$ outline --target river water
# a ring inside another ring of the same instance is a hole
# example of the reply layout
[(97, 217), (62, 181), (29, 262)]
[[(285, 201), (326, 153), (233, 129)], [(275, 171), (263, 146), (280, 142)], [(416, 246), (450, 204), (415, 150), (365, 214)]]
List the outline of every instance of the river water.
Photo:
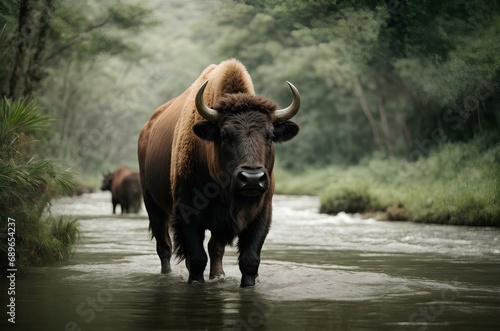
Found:
[(101, 192), (56, 201), (52, 208), (55, 213), (76, 215), (80, 220), (81, 238), (72, 259), (59, 265), (36, 269), (30, 276), (16, 281), (16, 330), (373, 330), (500, 330), (500, 229), (415, 224), (404, 222), (384, 222), (342, 214), (331, 216), (317, 213), (319, 202), (316, 197), (275, 196), (273, 225), (263, 249), (257, 286), (251, 288), (239, 289), (240, 275), (235, 247), (228, 248), (224, 261), (226, 277), (199, 285), (187, 285), (188, 273), (183, 263), (172, 262), (172, 274), (160, 275), (160, 264), (155, 251), (155, 242), (150, 240), (146, 211), (131, 216), (111, 215), (110, 192)]

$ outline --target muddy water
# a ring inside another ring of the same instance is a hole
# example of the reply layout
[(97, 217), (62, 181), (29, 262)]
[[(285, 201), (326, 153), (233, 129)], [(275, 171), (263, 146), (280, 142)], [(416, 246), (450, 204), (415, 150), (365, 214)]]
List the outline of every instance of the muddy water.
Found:
[(239, 289), (240, 276), (235, 249), (228, 248), (224, 261), (226, 277), (195, 286), (186, 284), (188, 275), (183, 263), (173, 265), (172, 274), (161, 275), (154, 241), (149, 240), (147, 215), (144, 210), (137, 216), (112, 216), (109, 193), (95, 193), (72, 199), (63, 199), (53, 205), (54, 212), (76, 215), (80, 218), (82, 236), (72, 260), (59, 265), (37, 269), (29, 278), (17, 280), (17, 300), (16, 330), (500, 330), (500, 230), (490, 228), (476, 228), (385, 222), (358, 218), (343, 214), (332, 216), (318, 214), (318, 198), (275, 196), (273, 226), (264, 246), (258, 284), (253, 288)]

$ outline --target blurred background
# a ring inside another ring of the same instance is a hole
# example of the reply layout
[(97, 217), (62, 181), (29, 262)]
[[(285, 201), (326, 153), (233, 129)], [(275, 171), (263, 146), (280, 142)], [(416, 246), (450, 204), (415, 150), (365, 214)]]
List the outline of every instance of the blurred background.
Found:
[(31, 157), (60, 161), (73, 173), (80, 191), (97, 190), (103, 173), (122, 164), (137, 169), (137, 137), (142, 126), (157, 107), (184, 91), (207, 65), (233, 57), (243, 62), (252, 76), (257, 92), (287, 105), (291, 98), (285, 80), (293, 82), (302, 94), (302, 108), (294, 120), (302, 127), (298, 138), (277, 148), (277, 188), (279, 193), (318, 194), (322, 197), (322, 211), (335, 213), (339, 211), (361, 212), (393, 210), (393, 218), (461, 224), (498, 224), (499, 205), (500, 49), (500, 2), (463, 0), (432, 2), (405, 0), (296, 1), (292, 0), (252, 1), (222, 0), (143, 0), (88, 1), (65, 0), (19, 0), (0, 3), (0, 87), (5, 109), (28, 105), (49, 119), (49, 123), (26, 134), (37, 141), (21, 154)]

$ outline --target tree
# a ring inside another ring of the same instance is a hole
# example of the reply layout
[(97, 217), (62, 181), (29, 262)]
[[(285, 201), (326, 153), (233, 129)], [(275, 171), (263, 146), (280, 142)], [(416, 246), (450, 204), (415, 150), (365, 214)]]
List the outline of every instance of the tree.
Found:
[[(215, 28), (220, 38), (217, 43), (220, 54), (240, 57), (249, 67), (257, 84), (262, 84), (267, 95), (283, 95), (274, 84), (276, 78), (294, 80), (304, 96), (303, 110), (297, 117), (304, 131), (300, 138), (283, 147), (282, 157), (287, 165), (343, 163), (357, 162), (376, 153), (384, 155), (408, 155), (415, 147), (414, 143), (426, 139), (438, 130), (442, 141), (449, 139), (469, 140), (476, 132), (486, 129), (498, 129), (500, 118), (494, 111), (498, 104), (497, 89), (492, 82), (498, 79), (500, 53), (495, 39), (499, 32), (500, 12), (499, 2), (470, 2), (466, 1), (440, 2), (356, 0), (339, 2), (282, 0), (266, 1), (250, 1), (241, 0), (226, 5), (227, 11), (220, 13)], [(476, 98), (476, 90), (481, 90), (483, 99)]]
[[(126, 121), (134, 115), (126, 112), (129, 107), (120, 110), (118, 115), (116, 97), (124, 97), (125, 91), (113, 86), (119, 78), (107, 68), (111, 65), (116, 70), (117, 64), (125, 69), (145, 59), (148, 55), (131, 36), (135, 36), (142, 31), (155, 25), (151, 9), (138, 4), (124, 4), (118, 0), (106, 5), (68, 0), (47, 0), (41, 1), (23, 0), (3, 5), (0, 25), (4, 27), (0, 35), (0, 42), (4, 50), (2, 73), (9, 74), (9, 79), (0, 80), (2, 94), (13, 99), (30, 97), (38, 100), (46, 113), (53, 115), (56, 121), (44, 140), (47, 144), (38, 146), (47, 155), (68, 161), (71, 165), (80, 166), (86, 172), (91, 168), (90, 163), (103, 162), (122, 150), (122, 145), (108, 146), (114, 154), (102, 150), (106, 147), (105, 142), (110, 141), (112, 145), (132, 138), (131, 129), (137, 130), (138, 124), (134, 121)], [(124, 121), (116, 130), (110, 124), (122, 117)], [(85, 135), (90, 131), (83, 125), (89, 125), (91, 136)], [(127, 103), (121, 99), (120, 105)], [(95, 83), (101, 82), (101, 88)]]
[[(115, 32), (119, 30), (137, 30), (155, 23), (150, 18), (150, 10), (139, 5), (125, 5), (119, 2), (101, 8), (99, 12), (87, 11), (83, 14), (79, 9), (86, 5), (70, 0), (46, 0), (42, 1), (20, 0), (18, 6), (15, 2), (5, 5), (5, 14), (0, 22), (5, 32), (17, 25), (15, 33), (5, 35), (4, 44), (11, 45), (10, 67), (12, 68), (8, 87), (3, 86), (4, 95), (14, 99), (32, 95), (37, 89), (45, 71), (62, 59), (73, 54), (78, 54), (80, 59), (88, 58), (99, 54), (122, 55), (132, 60), (138, 59), (138, 47), (132, 43), (126, 42)], [(19, 17), (16, 22), (15, 16)]]

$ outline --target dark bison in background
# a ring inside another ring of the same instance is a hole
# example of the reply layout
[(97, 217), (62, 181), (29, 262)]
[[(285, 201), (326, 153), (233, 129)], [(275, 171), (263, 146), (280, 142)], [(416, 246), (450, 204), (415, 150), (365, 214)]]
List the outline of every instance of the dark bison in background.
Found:
[(142, 199), (142, 192), (140, 180), (140, 176), (138, 171), (133, 171), (125, 166), (120, 166), (115, 171), (104, 176), (102, 183), (101, 190), (107, 190), (111, 191), (113, 208), (113, 214), (115, 214), (116, 205), (121, 205), (122, 214), (127, 213), (138, 213), (141, 207)]
[(239, 267), (242, 274), (241, 287), (254, 286), (260, 262), (260, 253), (271, 224), (274, 185), (273, 170), (275, 152), (273, 144), (286, 141), (294, 137), (299, 131), (298, 125), (289, 120), (299, 111), (300, 97), (296, 88), (288, 82), (294, 96), (291, 105), (281, 110), (274, 101), (255, 95), (253, 84), (244, 66), (234, 58), (206, 68), (201, 75), (185, 92), (156, 109), (140, 133), (138, 145), (139, 162), (144, 201), (149, 216), (151, 232), (156, 239), (157, 252), (161, 261), (161, 273), (169, 273), (172, 245), (169, 233), (169, 225), (173, 227), (175, 253), (180, 260), (185, 259), (189, 275), (188, 282), (204, 282), (203, 273), (208, 260), (203, 245), (206, 228), (212, 232), (208, 247), (210, 258), (210, 279), (224, 274), (222, 260), (226, 247), (238, 236)]

